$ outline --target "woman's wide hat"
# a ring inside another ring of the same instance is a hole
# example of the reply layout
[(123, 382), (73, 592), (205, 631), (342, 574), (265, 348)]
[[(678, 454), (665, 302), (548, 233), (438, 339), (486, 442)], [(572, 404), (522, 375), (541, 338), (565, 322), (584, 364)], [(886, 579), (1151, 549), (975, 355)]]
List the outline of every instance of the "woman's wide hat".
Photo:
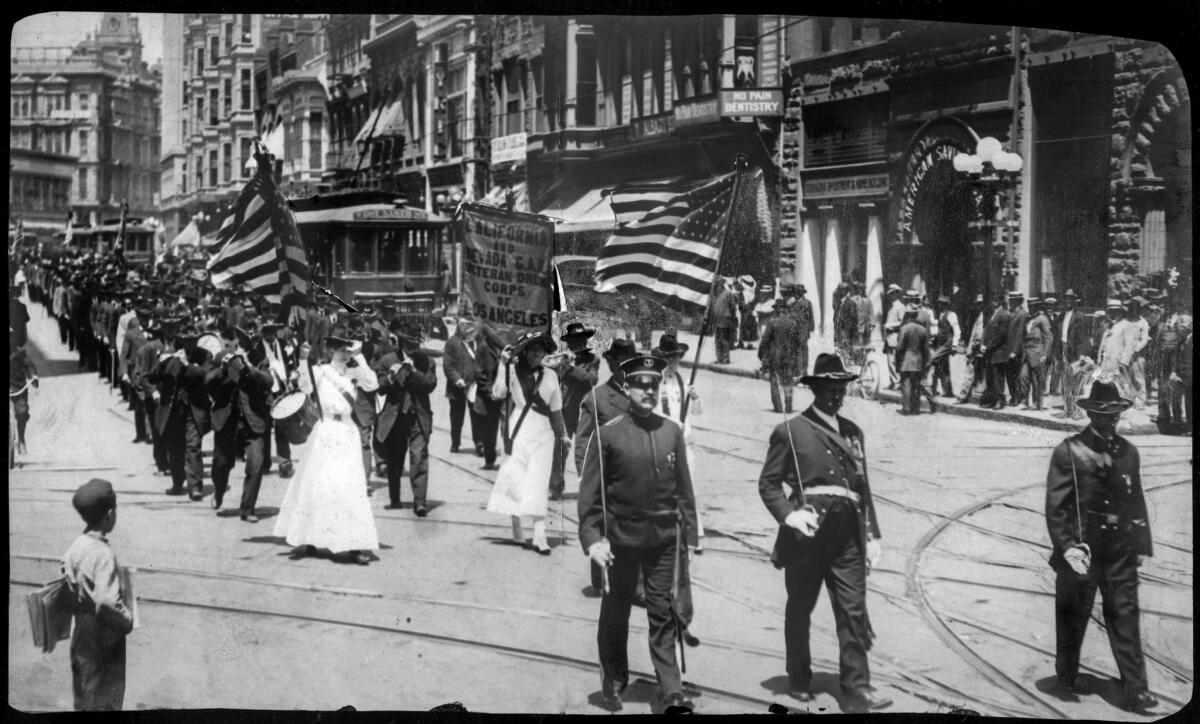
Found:
[(1078, 397), (1075, 404), (1086, 411), (1108, 414), (1118, 413), (1131, 407), (1133, 403), (1129, 399), (1122, 397), (1116, 384), (1110, 381), (1098, 380), (1092, 384), (1088, 397)]
[(513, 343), (513, 355), (522, 353), (528, 347), (536, 343), (541, 344), (546, 353), (551, 353), (556, 351), (557, 345), (547, 333), (531, 331), (523, 334)]
[(858, 378), (857, 374), (847, 372), (840, 357), (835, 354), (823, 353), (818, 355), (815, 361), (812, 374), (803, 376), (799, 380), (801, 384), (810, 385), (821, 382), (847, 382)]
[(567, 325), (565, 332), (561, 335), (561, 339), (569, 344), (579, 341), (585, 341), (596, 334), (596, 330), (586, 328), (584, 324), (577, 322), (572, 322)]

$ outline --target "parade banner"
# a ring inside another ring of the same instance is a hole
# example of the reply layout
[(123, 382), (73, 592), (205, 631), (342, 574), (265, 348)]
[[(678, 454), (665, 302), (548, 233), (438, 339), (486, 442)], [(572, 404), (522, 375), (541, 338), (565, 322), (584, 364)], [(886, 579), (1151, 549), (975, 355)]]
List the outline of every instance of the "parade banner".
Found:
[(459, 219), (459, 230), (462, 243), (462, 303), (464, 311), (499, 331), (517, 332), (548, 328), (552, 303), (549, 280), (554, 231), (553, 222), (538, 215), (510, 211), (479, 204), (464, 204)]

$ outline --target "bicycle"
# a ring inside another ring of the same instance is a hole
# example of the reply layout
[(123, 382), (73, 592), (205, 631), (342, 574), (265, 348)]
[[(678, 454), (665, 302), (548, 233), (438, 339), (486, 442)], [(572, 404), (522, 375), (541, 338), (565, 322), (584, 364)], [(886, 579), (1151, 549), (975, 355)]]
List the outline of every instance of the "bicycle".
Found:
[(850, 382), (847, 389), (849, 395), (872, 401), (878, 399), (882, 377), (880, 364), (878, 360), (872, 358), (875, 351), (870, 345), (856, 345), (851, 347), (839, 346), (835, 350), (847, 371), (853, 373), (858, 374), (858, 378)]

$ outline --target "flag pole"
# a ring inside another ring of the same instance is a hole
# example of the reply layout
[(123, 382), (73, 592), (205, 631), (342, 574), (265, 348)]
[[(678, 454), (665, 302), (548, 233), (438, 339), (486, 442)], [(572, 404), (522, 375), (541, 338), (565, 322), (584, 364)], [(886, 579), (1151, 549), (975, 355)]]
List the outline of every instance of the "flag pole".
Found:
[(694, 384), (699, 366), (701, 350), (705, 339), (709, 332), (711, 324), (713, 293), (720, 275), (721, 265), (724, 248), (734, 221), (733, 217), (734, 209), (738, 199), (743, 175), (748, 166), (748, 158), (746, 154), (738, 153), (734, 157), (735, 176), (732, 187), (729, 214), (719, 247), (712, 285), (711, 284), (700, 334), (696, 348), (696, 355), (689, 378), (688, 389), (681, 404), (680, 423), (684, 422), (688, 413), (690, 400), (690, 391)]

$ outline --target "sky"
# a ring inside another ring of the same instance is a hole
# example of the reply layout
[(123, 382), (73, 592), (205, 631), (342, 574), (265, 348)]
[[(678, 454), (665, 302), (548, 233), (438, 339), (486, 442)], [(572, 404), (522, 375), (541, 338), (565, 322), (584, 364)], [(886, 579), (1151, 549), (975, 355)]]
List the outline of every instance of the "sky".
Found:
[[(72, 46), (85, 38), (88, 33), (95, 33), (99, 28), (103, 12), (58, 11), (41, 13), (22, 18), (13, 25), (10, 46), (21, 47), (35, 46), (48, 47), (61, 47)], [(137, 17), (143, 43), (143, 60), (152, 65), (162, 59), (162, 13), (133, 13)]]

